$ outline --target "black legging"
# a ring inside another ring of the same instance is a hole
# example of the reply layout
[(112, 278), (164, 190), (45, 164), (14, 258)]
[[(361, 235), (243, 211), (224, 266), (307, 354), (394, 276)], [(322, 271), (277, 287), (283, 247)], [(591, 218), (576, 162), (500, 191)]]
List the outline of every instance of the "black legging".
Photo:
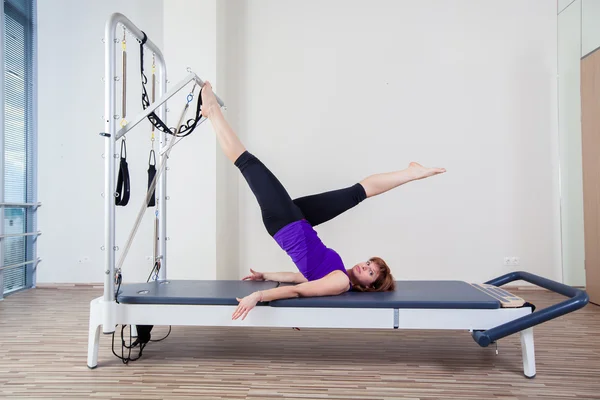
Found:
[(257, 200), (261, 210), (263, 222), (270, 235), (274, 236), (281, 228), (297, 220), (305, 219), (313, 226), (326, 222), (358, 204), (367, 197), (363, 186), (358, 183), (349, 187), (299, 198), (292, 200), (284, 187), (270, 170), (256, 157), (246, 150), (235, 162), (249, 185)]

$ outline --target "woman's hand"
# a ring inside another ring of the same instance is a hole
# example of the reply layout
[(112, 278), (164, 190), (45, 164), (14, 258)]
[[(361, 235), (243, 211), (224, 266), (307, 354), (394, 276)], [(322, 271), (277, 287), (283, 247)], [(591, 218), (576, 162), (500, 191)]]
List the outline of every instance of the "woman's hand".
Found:
[(241, 317), (243, 321), (252, 308), (253, 309), (259, 301), (261, 297), (260, 292), (255, 292), (251, 294), (243, 298), (244, 299), (236, 298), (239, 304), (232, 316), (232, 320), (235, 320)]
[(241, 280), (263, 281), (265, 280), (264, 274), (260, 272), (257, 272), (251, 269), (250, 268), (251, 273), (252, 274), (248, 275)]

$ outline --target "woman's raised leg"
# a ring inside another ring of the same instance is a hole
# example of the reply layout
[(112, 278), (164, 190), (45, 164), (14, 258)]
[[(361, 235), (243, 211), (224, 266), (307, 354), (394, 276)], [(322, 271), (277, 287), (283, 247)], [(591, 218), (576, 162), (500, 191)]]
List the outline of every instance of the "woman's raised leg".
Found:
[(381, 194), (406, 183), (445, 172), (444, 168), (427, 168), (417, 163), (412, 162), (407, 169), (391, 172), (375, 174), (367, 177), (354, 185), (344, 188), (298, 198), (294, 199), (294, 203), (299, 207), (307, 220), (314, 226), (321, 224), (334, 218), (357, 205), (367, 198)]
[(446, 172), (445, 168), (431, 168), (425, 167), (420, 164), (415, 162), (411, 162), (408, 168), (401, 170), (392, 172), (376, 174), (370, 176), (362, 180), (360, 183), (365, 189), (367, 198), (381, 194), (409, 182), (422, 179)]
[(294, 203), (284, 187), (274, 174), (254, 155), (248, 152), (224, 117), (213, 93), (209, 82), (206, 82), (202, 90), (202, 114), (209, 119), (217, 135), (218, 140), (223, 151), (227, 156), (241, 172), (258, 202), (261, 212), (263, 222), (268, 232), (272, 236), (287, 224), (304, 218), (302, 212)]

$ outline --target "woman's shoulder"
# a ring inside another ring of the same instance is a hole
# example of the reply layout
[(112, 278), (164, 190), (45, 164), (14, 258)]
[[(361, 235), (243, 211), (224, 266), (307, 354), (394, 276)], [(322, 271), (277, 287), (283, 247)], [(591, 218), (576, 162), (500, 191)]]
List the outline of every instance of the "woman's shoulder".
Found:
[(346, 284), (348, 285), (346, 290), (344, 292), (351, 291), (353, 288), (352, 282), (346, 270), (342, 268), (343, 269), (338, 269), (334, 270), (327, 275), (329, 276), (338, 278)]

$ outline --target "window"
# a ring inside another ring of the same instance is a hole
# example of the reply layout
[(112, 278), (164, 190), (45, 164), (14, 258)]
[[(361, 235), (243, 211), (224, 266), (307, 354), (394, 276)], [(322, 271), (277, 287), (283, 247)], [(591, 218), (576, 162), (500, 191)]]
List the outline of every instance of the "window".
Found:
[(3, 81), (0, 85), (0, 96), (3, 100), (1, 116), (0, 143), (0, 214), (2, 218), (0, 230), (1, 237), (0, 258), (0, 298), (5, 294), (33, 286), (34, 280), (37, 235), (34, 233), (37, 228), (35, 215), (36, 211), (36, 146), (37, 142), (35, 100), (35, 0), (2, 0), (2, 32), (0, 43), (4, 68)]

